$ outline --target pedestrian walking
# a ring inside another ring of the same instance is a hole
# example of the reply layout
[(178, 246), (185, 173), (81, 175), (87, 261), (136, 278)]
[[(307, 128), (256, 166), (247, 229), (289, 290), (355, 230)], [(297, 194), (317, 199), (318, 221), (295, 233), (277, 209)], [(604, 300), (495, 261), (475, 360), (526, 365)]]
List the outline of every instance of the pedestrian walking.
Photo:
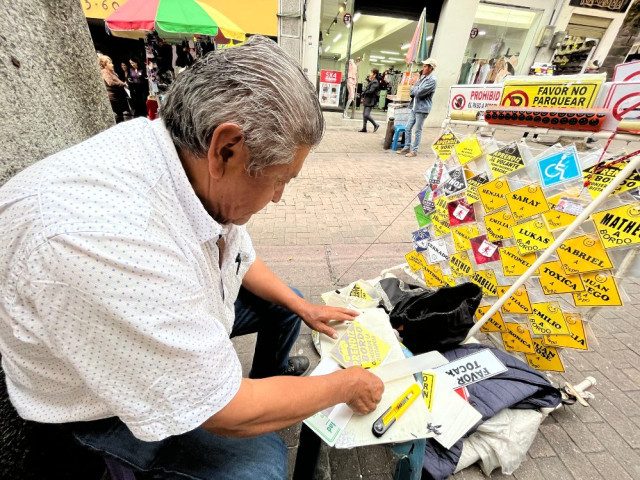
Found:
[(379, 126), (371, 116), (371, 108), (378, 103), (378, 93), (380, 84), (379, 83), (378, 76), (379, 70), (374, 68), (369, 76), (367, 85), (362, 95), (364, 108), (363, 115), (363, 127), (359, 132), (367, 133), (367, 121), (371, 122), (374, 127), (373, 131), (374, 133), (378, 130)]
[(98, 59), (101, 72), (105, 84), (112, 109), (116, 117), (116, 124), (124, 120), (124, 112), (128, 111), (127, 97), (125, 91), (126, 83), (120, 80), (114, 70), (114, 65), (111, 58), (105, 55), (99, 55)]
[[(430, 112), (432, 105), (432, 99), (436, 86), (436, 78), (433, 73), (436, 66), (436, 61), (432, 58), (428, 58), (423, 63), (420, 79), (413, 86), (410, 91), (411, 99), (409, 106), (410, 110), (409, 117), (405, 132), (405, 147), (397, 153), (403, 154), (407, 157), (415, 157), (422, 137), (422, 129), (424, 121)], [(415, 126), (415, 138), (412, 144), (412, 130)]]

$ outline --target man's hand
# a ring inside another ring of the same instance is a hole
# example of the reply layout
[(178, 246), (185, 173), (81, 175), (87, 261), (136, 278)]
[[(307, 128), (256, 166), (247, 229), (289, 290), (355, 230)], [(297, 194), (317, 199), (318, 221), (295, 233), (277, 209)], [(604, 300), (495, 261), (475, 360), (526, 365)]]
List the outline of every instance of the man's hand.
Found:
[(352, 387), (351, 390), (352, 394), (346, 403), (355, 412), (359, 414), (366, 414), (374, 411), (376, 407), (381, 400), (384, 389), (384, 384), (377, 376), (360, 367), (351, 367), (344, 370), (344, 374), (349, 376), (349, 383)]
[(353, 321), (360, 313), (349, 309), (337, 307), (316, 305), (307, 302), (305, 307), (299, 314), (305, 323), (312, 329), (325, 334), (335, 339), (338, 337), (337, 332), (332, 328), (326, 324), (333, 320), (342, 322), (345, 321)]

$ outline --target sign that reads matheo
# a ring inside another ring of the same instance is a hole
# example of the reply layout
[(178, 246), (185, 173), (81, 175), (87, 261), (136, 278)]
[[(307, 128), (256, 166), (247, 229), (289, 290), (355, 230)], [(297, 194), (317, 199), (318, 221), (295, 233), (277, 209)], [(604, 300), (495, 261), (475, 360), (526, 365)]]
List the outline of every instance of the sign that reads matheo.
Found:
[(489, 163), (492, 174), (494, 178), (509, 174), (522, 168), (525, 166), (525, 162), (519, 147), (515, 141), (504, 146), (498, 150), (487, 155), (487, 159)]

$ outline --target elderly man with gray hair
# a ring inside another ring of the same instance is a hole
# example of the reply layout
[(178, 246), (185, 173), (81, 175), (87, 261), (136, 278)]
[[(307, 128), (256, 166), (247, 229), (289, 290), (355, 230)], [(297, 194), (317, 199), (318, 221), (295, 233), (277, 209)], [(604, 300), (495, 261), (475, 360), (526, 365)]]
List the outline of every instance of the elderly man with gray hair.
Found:
[[(315, 91), (298, 65), (270, 40), (254, 36), (244, 45), (207, 54), (179, 76), (168, 91), (159, 120), (139, 119), (121, 124), (31, 166), (0, 188), (0, 348), (10, 399), (22, 418), (42, 424), (56, 424), (89, 449), (152, 478), (231, 479), (286, 478), (286, 447), (274, 432), (335, 404), (346, 403), (359, 413), (369, 413), (379, 403), (384, 386), (376, 376), (356, 366), (323, 376), (300, 377), (309, 366), (308, 358), (288, 357), (302, 321), (322, 334), (337, 335), (327, 322), (353, 320), (357, 311), (311, 304), (286, 285), (257, 258), (244, 224), (270, 202), (279, 202), (287, 183), (298, 175), (311, 148), (319, 142), (325, 128)], [(249, 378), (242, 378), (240, 363), (229, 337), (258, 331), (255, 356)]]

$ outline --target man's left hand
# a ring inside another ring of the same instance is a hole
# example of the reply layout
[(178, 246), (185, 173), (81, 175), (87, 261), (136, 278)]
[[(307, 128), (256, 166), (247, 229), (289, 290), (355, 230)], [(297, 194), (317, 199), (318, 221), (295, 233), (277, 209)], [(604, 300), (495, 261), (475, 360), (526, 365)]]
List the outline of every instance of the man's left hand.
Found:
[(312, 329), (336, 339), (338, 338), (337, 332), (326, 324), (331, 321), (353, 321), (360, 314), (356, 311), (344, 308), (328, 306), (324, 306), (308, 303), (306, 309), (300, 315), (304, 322)]

